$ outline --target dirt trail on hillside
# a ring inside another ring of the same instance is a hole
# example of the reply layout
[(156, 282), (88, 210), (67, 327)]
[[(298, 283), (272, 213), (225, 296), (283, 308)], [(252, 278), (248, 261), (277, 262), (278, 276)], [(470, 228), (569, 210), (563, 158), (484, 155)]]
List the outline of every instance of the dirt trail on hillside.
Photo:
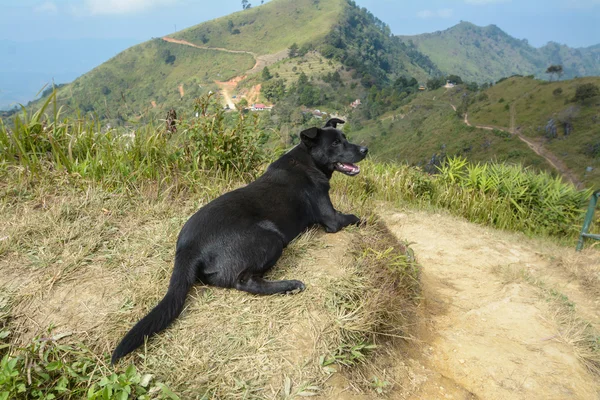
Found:
[[(235, 103), (233, 100), (234, 92), (237, 87), (238, 83), (248, 75), (262, 71), (262, 69), (288, 57), (288, 49), (284, 49), (276, 53), (271, 54), (259, 55), (250, 51), (234, 50), (216, 47), (202, 46), (184, 40), (176, 39), (166, 36), (161, 39), (167, 42), (194, 47), (200, 49), (221, 51), (230, 53), (243, 54), (250, 54), (255, 60), (255, 65), (242, 75), (225, 82), (221, 81), (215, 81), (219, 88), (225, 104), (231, 109), (235, 109)], [(257, 102), (260, 95), (261, 85), (255, 85), (249, 92), (248, 101), (250, 105)]]
[[(508, 279), (503, 274), (504, 268), (521, 269), (541, 278), (556, 277), (555, 268), (545, 255), (570, 257), (563, 249), (552, 249), (518, 234), (510, 234), (479, 226), (451, 216), (414, 211), (400, 212), (381, 210), (382, 215), (391, 230), (399, 239), (411, 242), (422, 268), (423, 299), (415, 335), (418, 340), (407, 349), (413, 368), (413, 382), (418, 382), (417, 390), (407, 397), (405, 392), (390, 397), (416, 399), (581, 399), (598, 399), (600, 394), (600, 380), (587, 369), (578, 358), (568, 326), (561, 325), (553, 315), (557, 314), (552, 304), (540, 294), (540, 290), (523, 279)], [(577, 302), (576, 309), (597, 327), (600, 317), (600, 303), (576, 285), (571, 285), (568, 294), (570, 300), (581, 298), (587, 301)]]
[(249, 70), (244, 73), (246, 74), (250, 74), (261, 71), (265, 67), (273, 64), (278, 61), (282, 60), (288, 56), (288, 50), (284, 49), (276, 53), (271, 54), (259, 55), (253, 52), (240, 50), (232, 50), (218, 47), (202, 46), (183, 40), (169, 37), (164, 37), (161, 39), (167, 42), (179, 44), (194, 47), (199, 49), (212, 50), (238, 54), (247, 54), (252, 56), (255, 60), (255, 65)]
[[(468, 113), (464, 113), (464, 123), (468, 126), (474, 126), (475, 128), (487, 130), (499, 130), (515, 135), (529, 147), (533, 151), (538, 155), (543, 158), (555, 169), (559, 172), (559, 174), (575, 185), (579, 189), (583, 188), (583, 184), (576, 176), (561, 160), (548, 150), (544, 148), (543, 144), (531, 138), (527, 138), (519, 132), (519, 131), (516, 127), (516, 111), (514, 106), (511, 106), (510, 127), (507, 131), (507, 129), (495, 126), (479, 125), (472, 125), (468, 119)], [(450, 104), (455, 111), (458, 109), (452, 104)]]

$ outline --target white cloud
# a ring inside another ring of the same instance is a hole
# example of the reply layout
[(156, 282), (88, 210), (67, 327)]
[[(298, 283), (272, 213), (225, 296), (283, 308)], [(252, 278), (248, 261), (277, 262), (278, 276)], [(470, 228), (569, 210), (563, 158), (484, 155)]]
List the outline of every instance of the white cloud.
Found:
[(468, 4), (479, 5), (484, 5), (498, 3), (509, 2), (512, 0), (466, 0), (464, 1)]
[(93, 15), (122, 14), (129, 14), (144, 11), (155, 7), (174, 3), (177, 0), (85, 0), (86, 11)]
[(34, 12), (39, 13), (55, 14), (58, 12), (58, 8), (55, 3), (50, 1), (47, 1), (34, 7)]
[(420, 11), (417, 14), (418, 17), (423, 19), (434, 18), (438, 17), (439, 18), (448, 18), (452, 17), (453, 13), (453, 9), (444, 8), (446, 9), (439, 9), (435, 11), (429, 10), (428, 9)]

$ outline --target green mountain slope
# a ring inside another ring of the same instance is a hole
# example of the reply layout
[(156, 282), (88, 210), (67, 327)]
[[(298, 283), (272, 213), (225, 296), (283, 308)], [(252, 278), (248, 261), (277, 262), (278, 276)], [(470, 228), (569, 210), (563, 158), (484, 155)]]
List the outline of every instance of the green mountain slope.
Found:
[[(263, 5), (200, 24), (164, 38), (155, 39), (130, 48), (71, 83), (58, 88), (59, 105), (64, 105), (67, 113), (83, 112), (96, 114), (101, 120), (117, 124), (148, 121), (157, 117), (164, 118), (166, 110), (173, 108), (192, 112), (194, 98), (210, 90), (221, 91), (228, 104), (236, 103), (231, 101), (237, 88), (222, 83), (233, 78), (251, 75), (246, 81), (256, 81), (263, 67), (287, 57), (288, 49), (296, 43), (300, 55), (312, 54), (312, 60), (325, 63), (355, 85), (362, 83), (363, 87), (384, 86), (400, 76), (416, 77), (424, 82), (430, 75), (440, 73), (430, 59), (392, 36), (388, 27), (365, 9), (358, 7), (352, 0), (274, 0)], [(355, 91), (347, 90), (343, 102), (338, 99), (336, 104), (347, 103), (346, 97), (353, 100), (363, 92), (359, 86)], [(309, 78), (318, 84), (328, 70), (316, 68)], [(297, 77), (299, 71), (291, 71)], [(324, 105), (317, 102), (313, 106)]]
[(472, 161), (479, 162), (493, 161), (519, 163), (550, 171), (550, 166), (546, 164), (542, 158), (531, 152), (527, 145), (516, 138), (498, 131), (491, 131), (467, 126), (454, 110), (452, 105), (458, 106), (461, 102), (464, 94), (468, 93), (464, 88), (458, 87), (452, 90), (441, 89), (419, 93), (412, 98), (409, 103), (375, 120), (356, 122), (355, 118), (350, 117), (351, 137), (368, 145), (372, 156), (383, 161), (394, 161), (423, 167), (430, 172), (435, 172), (435, 166), (447, 156), (463, 156)]
[(233, 77), (252, 67), (255, 61), (251, 55), (229, 53), (218, 51), (201, 49), (169, 43), (159, 39), (154, 39), (124, 51), (110, 60), (58, 90), (59, 104), (67, 106), (67, 110), (77, 109), (83, 112), (94, 112), (104, 119), (117, 123), (140, 117), (149, 113), (163, 111), (171, 106), (180, 105), (183, 100), (190, 109), (193, 97), (214, 88), (214, 81)]
[[(581, 102), (572, 101), (579, 85), (592, 84), (600, 87), (600, 78), (594, 77), (552, 82), (520, 77), (505, 79), (485, 91), (471, 92), (462, 86), (451, 89), (441, 89), (420, 93), (414, 96), (409, 103), (375, 121), (357, 121), (351, 116), (351, 136), (367, 144), (378, 158), (409, 163), (433, 169), (443, 156), (461, 155), (473, 161), (485, 162), (494, 160), (522, 164), (564, 175), (588, 187), (600, 187), (600, 95)], [(464, 111), (467, 115), (469, 126), (465, 123)], [(559, 172), (553, 163), (564, 170)], [(455, 113), (452, 104), (460, 111)]]
[(412, 36), (404, 36), (400, 38), (429, 57), (445, 74), (457, 74), (467, 81), (484, 82), (493, 82), (503, 77), (517, 74), (544, 77), (545, 70), (552, 64), (563, 65), (566, 79), (581, 76), (600, 75), (600, 50), (598, 46), (584, 49), (576, 49), (550, 42), (540, 49), (530, 46), (526, 40), (515, 39), (493, 24), (483, 28), (467, 22), (461, 22), (455, 26), (443, 31)]
[(514, 77), (503, 81), (487, 90), (485, 98), (478, 99), (468, 107), (469, 120), (474, 124), (501, 126), (509, 128), (513, 125), (514, 130), (546, 149), (562, 161), (576, 177), (587, 186), (600, 186), (600, 97), (595, 97), (583, 102), (572, 101), (578, 87), (585, 84), (593, 84), (600, 88), (600, 77), (579, 78), (572, 80), (553, 82), (545, 82), (533, 79)]

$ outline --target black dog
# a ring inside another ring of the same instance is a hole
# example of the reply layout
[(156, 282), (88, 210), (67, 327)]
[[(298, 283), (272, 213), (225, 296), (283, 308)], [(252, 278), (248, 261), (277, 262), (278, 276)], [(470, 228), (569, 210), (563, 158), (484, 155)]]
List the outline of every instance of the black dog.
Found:
[(354, 215), (340, 213), (334, 209), (329, 196), (329, 180), (335, 170), (351, 176), (360, 173), (359, 167), (353, 164), (365, 158), (368, 149), (348, 142), (344, 134), (335, 127), (344, 121), (335, 118), (328, 121), (323, 129), (313, 128), (301, 132), (301, 143), (270, 165), (261, 177), (246, 186), (225, 194), (205, 205), (188, 220), (180, 232), (177, 243), (174, 269), (166, 295), (150, 313), (142, 319), (126, 334), (113, 353), (111, 363), (115, 362), (144, 343), (145, 338), (163, 330), (181, 313), (189, 289), (197, 281), (210, 285), (236, 289), (262, 295), (299, 291), (305, 288), (302, 282), (295, 280), (267, 281), (262, 277), (278, 260), (287, 244), (311, 225), (320, 224), (329, 232), (336, 232), (346, 226), (359, 223), (359, 218)]

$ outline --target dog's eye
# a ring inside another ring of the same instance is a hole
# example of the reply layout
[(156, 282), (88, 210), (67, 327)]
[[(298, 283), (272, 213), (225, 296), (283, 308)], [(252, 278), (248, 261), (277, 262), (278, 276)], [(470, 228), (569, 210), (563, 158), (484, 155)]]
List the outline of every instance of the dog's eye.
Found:
[(338, 141), (337, 139), (333, 141), (332, 146), (336, 146), (340, 144), (341, 143), (339, 139)]

